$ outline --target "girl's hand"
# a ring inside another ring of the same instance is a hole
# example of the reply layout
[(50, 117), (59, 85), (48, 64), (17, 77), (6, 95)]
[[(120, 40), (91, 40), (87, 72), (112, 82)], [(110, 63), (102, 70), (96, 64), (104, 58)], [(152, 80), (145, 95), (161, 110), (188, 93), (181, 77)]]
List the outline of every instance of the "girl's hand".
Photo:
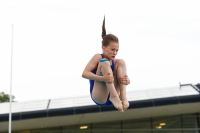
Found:
[(121, 83), (126, 85), (130, 84), (130, 80), (126, 74), (125, 76), (121, 77), (120, 80)]
[(105, 82), (109, 83), (113, 83), (114, 81), (114, 77), (110, 74), (112, 73), (106, 73), (103, 77)]

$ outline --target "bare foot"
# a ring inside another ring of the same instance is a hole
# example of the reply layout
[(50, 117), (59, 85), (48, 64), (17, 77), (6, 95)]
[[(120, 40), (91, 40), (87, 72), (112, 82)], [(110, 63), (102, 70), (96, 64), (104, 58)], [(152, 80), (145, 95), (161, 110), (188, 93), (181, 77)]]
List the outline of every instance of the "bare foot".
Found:
[(126, 95), (124, 95), (121, 93), (120, 97), (122, 101), (123, 108), (124, 112), (129, 106), (129, 103), (127, 99)]
[(111, 97), (110, 95), (110, 100), (113, 104), (115, 108), (117, 108), (120, 112), (124, 112), (122, 103), (121, 102), (119, 98), (120, 97), (114, 96)]

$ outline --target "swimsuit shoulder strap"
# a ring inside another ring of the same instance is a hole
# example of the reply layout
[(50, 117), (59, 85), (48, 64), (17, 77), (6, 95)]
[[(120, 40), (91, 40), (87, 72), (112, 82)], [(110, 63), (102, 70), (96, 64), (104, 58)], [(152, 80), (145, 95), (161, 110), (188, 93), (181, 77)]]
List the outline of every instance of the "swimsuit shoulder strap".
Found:
[(103, 54), (101, 54), (103, 60), (104, 57)]
[(112, 60), (112, 64), (111, 67), (113, 71), (114, 69), (114, 60)]

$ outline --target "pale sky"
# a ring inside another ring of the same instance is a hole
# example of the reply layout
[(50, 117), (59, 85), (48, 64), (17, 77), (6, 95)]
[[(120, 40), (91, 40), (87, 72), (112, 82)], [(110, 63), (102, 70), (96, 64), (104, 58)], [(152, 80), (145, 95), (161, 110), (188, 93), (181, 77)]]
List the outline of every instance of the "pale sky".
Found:
[(106, 25), (107, 33), (112, 33), (119, 37), (120, 48), (117, 57), (125, 60), (127, 67), (128, 76), (131, 80), (131, 84), (127, 86), (127, 91), (175, 86), (180, 82), (183, 84), (189, 83), (193, 84), (200, 83), (200, 7), (200, 0), (169, 0), (165, 1), (157, 0), (87, 0), (36, 0), (32, 1), (28, 0), (0, 0), (0, 92), (10, 93), (10, 77), (11, 55), (11, 25), (5, 18), (7, 10), (15, 9), (19, 15), (18, 20), (14, 23), (13, 56), (13, 81), (12, 94), (16, 97), (15, 101), (25, 101), (69, 97), (76, 97), (84, 95), (89, 95), (89, 81), (80, 77), (85, 66), (92, 56), (97, 53), (101, 53), (101, 29), (104, 13), (106, 16)]

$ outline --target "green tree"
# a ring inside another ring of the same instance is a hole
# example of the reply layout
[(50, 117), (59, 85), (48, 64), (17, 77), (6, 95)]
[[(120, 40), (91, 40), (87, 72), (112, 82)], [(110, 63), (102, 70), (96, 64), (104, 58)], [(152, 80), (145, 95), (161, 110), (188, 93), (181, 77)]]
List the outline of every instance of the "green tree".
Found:
[[(7, 102), (11, 101), (10, 100), (10, 98), (9, 94), (5, 94), (4, 92), (0, 92), (0, 103)], [(15, 96), (12, 96), (12, 102), (14, 102), (14, 100)]]

